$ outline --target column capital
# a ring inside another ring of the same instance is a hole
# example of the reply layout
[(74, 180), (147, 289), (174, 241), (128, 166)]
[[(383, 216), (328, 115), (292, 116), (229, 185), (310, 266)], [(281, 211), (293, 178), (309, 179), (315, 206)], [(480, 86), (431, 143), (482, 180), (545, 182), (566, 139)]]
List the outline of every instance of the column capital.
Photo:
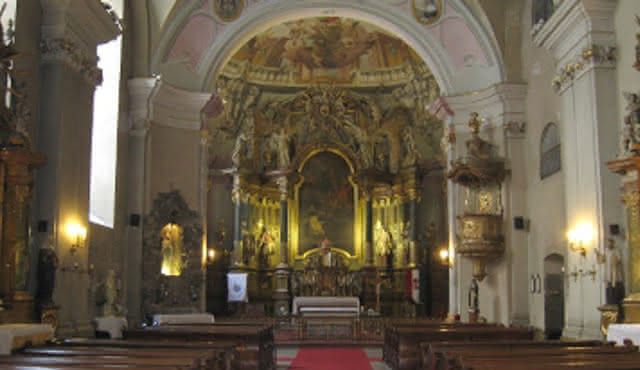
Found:
[(534, 43), (552, 52), (556, 59), (562, 64), (573, 57), (578, 51), (592, 44), (607, 44), (611, 45), (615, 43), (614, 11), (617, 5), (617, 0), (564, 0), (538, 32), (534, 34)]
[(114, 14), (108, 12), (100, 2), (93, 0), (75, 0), (71, 6), (71, 0), (42, 0), (41, 4), (43, 12), (41, 49), (42, 55), (42, 63), (61, 63), (67, 65), (73, 70), (81, 74), (90, 85), (97, 86), (102, 82), (102, 72), (97, 66), (97, 45), (109, 41), (117, 37), (121, 32), (119, 22)]
[(159, 80), (154, 77), (140, 77), (127, 80), (129, 100), (129, 119), (130, 135), (135, 136), (146, 136), (150, 125), (151, 109), (151, 101), (157, 92), (159, 84)]

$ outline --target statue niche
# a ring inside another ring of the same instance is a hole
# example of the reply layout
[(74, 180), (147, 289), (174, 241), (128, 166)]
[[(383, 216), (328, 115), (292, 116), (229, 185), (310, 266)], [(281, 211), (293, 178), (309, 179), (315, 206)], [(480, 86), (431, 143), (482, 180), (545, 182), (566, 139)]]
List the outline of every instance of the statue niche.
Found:
[(201, 294), (203, 281), (202, 259), (202, 227), (198, 213), (190, 209), (178, 190), (160, 194), (154, 200), (151, 212), (145, 216), (143, 239), (143, 259), (142, 274), (143, 296), (143, 314), (149, 316), (159, 313), (179, 313), (200, 312), (203, 298)]
[(178, 276), (181, 274), (184, 262), (183, 259), (183, 228), (176, 224), (170, 222), (163, 227), (161, 231), (162, 240), (161, 244), (162, 252), (162, 258), (161, 273), (166, 276)]

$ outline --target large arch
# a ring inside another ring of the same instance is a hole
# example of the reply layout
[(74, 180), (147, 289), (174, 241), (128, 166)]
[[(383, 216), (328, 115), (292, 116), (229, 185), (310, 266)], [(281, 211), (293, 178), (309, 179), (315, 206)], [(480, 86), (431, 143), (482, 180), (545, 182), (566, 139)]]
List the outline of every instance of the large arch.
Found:
[[(505, 75), (501, 55), (489, 30), (485, 29), (461, 0), (444, 0), (444, 13), (441, 19), (433, 25), (423, 25), (413, 17), (409, 0), (403, 0), (386, 2), (371, 0), (352, 2), (333, 0), (294, 2), (285, 0), (263, 1), (250, 5), (238, 19), (230, 23), (219, 22), (211, 10), (210, 0), (201, 0), (187, 3), (174, 11), (172, 19), (167, 22), (151, 60), (151, 71), (162, 75), (165, 80), (184, 89), (202, 91), (208, 90), (214, 78), (233, 53), (253, 36), (279, 23), (301, 18), (323, 16), (336, 16), (347, 17), (372, 23), (403, 40), (416, 51), (432, 70), (443, 95), (453, 95), (484, 88), (502, 82)], [(199, 22), (212, 24), (211, 41), (205, 51), (200, 49), (201, 57), (189, 69), (183, 61), (170, 60), (169, 56), (176, 43), (183, 39), (180, 35), (190, 24), (194, 16), (200, 17)]]

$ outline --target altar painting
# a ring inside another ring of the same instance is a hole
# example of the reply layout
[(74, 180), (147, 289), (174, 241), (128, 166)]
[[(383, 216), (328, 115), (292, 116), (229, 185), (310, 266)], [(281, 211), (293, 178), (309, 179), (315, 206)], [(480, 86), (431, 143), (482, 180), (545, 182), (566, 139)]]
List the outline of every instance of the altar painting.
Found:
[(299, 246), (298, 252), (301, 255), (315, 248), (321, 247), (324, 241), (329, 247), (340, 248), (354, 256), (354, 189), (349, 180), (351, 173), (347, 164), (339, 155), (329, 152), (323, 152), (314, 156), (306, 163), (302, 172), (303, 182), (299, 191), (300, 203)]

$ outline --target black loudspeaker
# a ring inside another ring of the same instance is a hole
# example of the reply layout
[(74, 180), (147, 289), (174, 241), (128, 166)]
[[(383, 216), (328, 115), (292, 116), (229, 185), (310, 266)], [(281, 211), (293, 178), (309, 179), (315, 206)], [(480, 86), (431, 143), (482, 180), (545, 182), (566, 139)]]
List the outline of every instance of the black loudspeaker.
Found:
[(610, 224), (609, 227), (609, 233), (612, 235), (619, 235), (620, 233), (620, 228), (618, 224)]
[(44, 233), (47, 232), (48, 228), (48, 222), (45, 220), (39, 220), (37, 224), (37, 231), (40, 232)]
[(140, 224), (140, 214), (135, 214), (135, 213), (130, 215), (129, 225), (133, 227), (138, 227)]
[(517, 216), (513, 218), (514, 224), (514, 228), (517, 230), (524, 230), (525, 228), (525, 222), (524, 217), (520, 216)]

